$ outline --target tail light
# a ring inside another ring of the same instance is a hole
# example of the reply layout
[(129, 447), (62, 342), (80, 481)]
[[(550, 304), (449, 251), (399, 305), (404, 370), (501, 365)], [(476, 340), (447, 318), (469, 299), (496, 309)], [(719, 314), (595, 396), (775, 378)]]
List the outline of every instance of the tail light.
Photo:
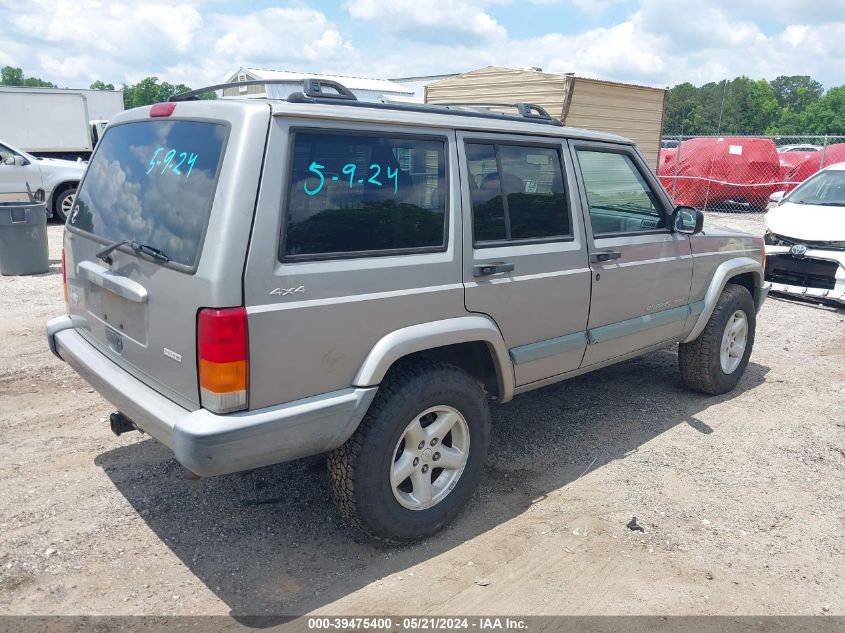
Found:
[(62, 281), (64, 297), (64, 301), (67, 306), (68, 303), (67, 277), (66, 274), (66, 262), (65, 251), (63, 247), (61, 254), (61, 267)]
[(243, 306), (234, 308), (216, 309), (207, 308), (200, 310), (198, 318), (197, 346), (198, 356), (198, 371), (202, 406), (216, 413), (225, 413), (245, 409), (247, 405), (248, 373), (249, 373), (247, 312)]

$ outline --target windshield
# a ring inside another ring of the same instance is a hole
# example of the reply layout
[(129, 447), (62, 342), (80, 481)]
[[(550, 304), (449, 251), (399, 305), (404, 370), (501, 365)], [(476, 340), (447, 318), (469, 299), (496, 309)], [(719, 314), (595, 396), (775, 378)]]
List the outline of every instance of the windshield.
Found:
[(198, 257), (216, 187), (217, 176), (227, 129), (223, 124), (175, 120), (150, 120), (109, 127), (102, 138), (88, 169), (69, 220), (69, 225), (111, 241), (132, 240), (160, 250), (176, 263), (194, 267)]
[(828, 206), (845, 206), (845, 170), (829, 170), (820, 172), (814, 177), (810, 179), (795, 189), (788, 199), (789, 202), (799, 204), (808, 204)]

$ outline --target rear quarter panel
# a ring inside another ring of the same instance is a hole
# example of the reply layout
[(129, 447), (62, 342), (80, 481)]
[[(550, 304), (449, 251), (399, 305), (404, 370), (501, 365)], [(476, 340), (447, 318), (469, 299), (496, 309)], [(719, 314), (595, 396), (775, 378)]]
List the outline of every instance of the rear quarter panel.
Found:
[[(383, 336), (404, 327), (466, 314), (461, 273), (460, 195), (455, 136), (452, 130), (290, 118), (275, 116), (272, 122), (259, 200), (247, 262), (244, 286), (250, 333), (250, 408), (260, 408), (349, 387), (371, 349)], [(291, 129), (312, 128), (353, 130), (387, 134), (396, 133), (444, 137), (446, 144), (448, 247), (442, 252), (310, 261), (279, 262), (278, 251), (290, 173)]]

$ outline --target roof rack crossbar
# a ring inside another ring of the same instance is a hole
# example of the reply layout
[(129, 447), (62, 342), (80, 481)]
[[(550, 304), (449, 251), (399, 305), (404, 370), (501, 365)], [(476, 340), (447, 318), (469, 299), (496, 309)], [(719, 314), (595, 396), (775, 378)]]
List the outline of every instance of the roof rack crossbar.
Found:
[[(303, 81), (303, 91), (306, 97), (315, 98), (321, 97), (325, 98), (349, 100), (357, 100), (357, 97), (347, 88), (342, 84), (335, 81), (312, 78), (308, 78)], [(327, 93), (323, 92), (323, 87), (327, 87), (336, 91), (336, 94), (331, 92)]]
[(552, 119), (551, 115), (541, 106), (531, 103), (518, 103), (516, 106), (522, 116), (527, 118), (536, 117), (547, 119)]

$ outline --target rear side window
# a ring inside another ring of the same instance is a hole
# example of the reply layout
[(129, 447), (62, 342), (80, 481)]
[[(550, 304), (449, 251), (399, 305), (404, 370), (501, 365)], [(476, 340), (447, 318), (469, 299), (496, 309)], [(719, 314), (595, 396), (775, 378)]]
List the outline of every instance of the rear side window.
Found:
[(446, 244), (446, 211), (445, 140), (435, 138), (308, 131), (297, 131), (294, 136), (290, 182), (284, 230), (280, 247), (280, 258), (318, 258), (388, 254), (405, 251), (442, 250)]
[(571, 236), (571, 231), (560, 157), (557, 149), (544, 147), (467, 143), (466, 148), (469, 183), (473, 212), (473, 239), (476, 244), (507, 241), (540, 241)]
[(227, 126), (218, 123), (178, 120), (151, 120), (118, 125), (107, 129), (88, 168), (69, 220), (69, 225), (111, 241), (128, 239), (160, 249), (175, 263), (193, 267), (198, 258), (216, 188), (219, 167), (227, 134)]

